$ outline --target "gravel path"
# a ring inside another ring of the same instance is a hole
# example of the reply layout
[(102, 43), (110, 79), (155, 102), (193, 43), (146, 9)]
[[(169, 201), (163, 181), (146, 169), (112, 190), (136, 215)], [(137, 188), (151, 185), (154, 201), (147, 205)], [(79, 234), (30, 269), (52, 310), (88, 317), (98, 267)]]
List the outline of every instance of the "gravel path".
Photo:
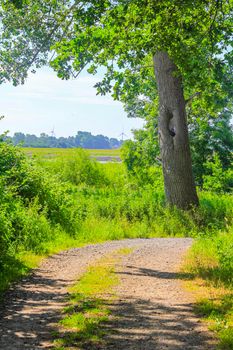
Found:
[(191, 239), (163, 239), (157, 238), (153, 239), (139, 239), (109, 242), (102, 244), (69, 250), (53, 256), (44, 261), (42, 265), (20, 283), (7, 293), (5, 302), (0, 309), (0, 350), (27, 350), (52, 349), (51, 342), (53, 326), (59, 319), (61, 310), (64, 306), (64, 299), (67, 294), (67, 287), (75, 281), (86, 269), (88, 265), (103, 256), (117, 249), (125, 247), (135, 247), (133, 253), (124, 258), (123, 267), (118, 271), (122, 282), (117, 290), (119, 298), (112, 307), (113, 318), (107, 325), (111, 330), (106, 338), (106, 345), (103, 349), (126, 350), (181, 350), (198, 349), (203, 350), (214, 349), (213, 340), (203, 325), (193, 312), (191, 295), (184, 291), (181, 286), (176, 274), (181, 257), (191, 244)]

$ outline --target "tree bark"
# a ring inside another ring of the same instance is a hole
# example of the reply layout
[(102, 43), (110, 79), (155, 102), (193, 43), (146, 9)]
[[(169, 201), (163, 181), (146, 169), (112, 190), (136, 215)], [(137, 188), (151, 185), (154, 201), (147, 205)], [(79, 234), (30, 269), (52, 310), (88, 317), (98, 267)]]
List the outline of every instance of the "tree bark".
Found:
[(177, 67), (172, 61), (167, 53), (161, 51), (154, 54), (154, 69), (157, 82), (159, 97), (159, 120), (158, 124), (160, 149), (162, 162), (166, 197), (168, 204), (185, 210), (198, 205), (198, 200), (192, 171), (191, 156), (189, 142), (185, 103), (182, 86), (182, 80)]

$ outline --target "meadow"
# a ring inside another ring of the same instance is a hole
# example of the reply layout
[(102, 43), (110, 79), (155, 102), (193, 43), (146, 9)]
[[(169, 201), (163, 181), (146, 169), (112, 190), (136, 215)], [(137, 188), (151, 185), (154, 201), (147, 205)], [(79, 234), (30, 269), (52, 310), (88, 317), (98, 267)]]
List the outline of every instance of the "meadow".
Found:
[[(76, 148), (32, 148), (26, 147), (28, 148), (22, 148), (22, 150), (26, 155), (31, 156), (35, 156), (45, 158), (54, 158), (61, 156), (68, 157), (72, 157), (72, 155), (76, 153)], [(87, 149), (86, 152), (91, 155), (90, 156), (94, 157), (103, 156), (120, 156), (120, 149)]]
[[(90, 151), (75, 149), (56, 150), (50, 149), (21, 149), (1, 141), (0, 146), (0, 185), (2, 195), (0, 205), (0, 247), (1, 251), (0, 262), (0, 293), (4, 291), (10, 283), (29, 271), (31, 267), (35, 267), (43, 257), (61, 250), (86, 244), (126, 238), (175, 237), (194, 237), (196, 241), (187, 259), (185, 267), (192, 279), (198, 278), (212, 288), (225, 290), (219, 297), (218, 305), (220, 316), (216, 317), (216, 305), (200, 304), (200, 309), (208, 312), (208, 316), (215, 319), (221, 332), (225, 332), (223, 336), (229, 338), (229, 345), (233, 340), (233, 332), (229, 330), (232, 324), (233, 305), (224, 295), (232, 295), (233, 279), (233, 231), (232, 227), (233, 201), (231, 194), (199, 190), (200, 207), (189, 211), (184, 211), (165, 206), (161, 167), (154, 167), (150, 173), (150, 180), (141, 182), (138, 177), (128, 173), (124, 163), (111, 163), (101, 164), (90, 157)], [(119, 151), (94, 151), (91, 155), (119, 155)]]

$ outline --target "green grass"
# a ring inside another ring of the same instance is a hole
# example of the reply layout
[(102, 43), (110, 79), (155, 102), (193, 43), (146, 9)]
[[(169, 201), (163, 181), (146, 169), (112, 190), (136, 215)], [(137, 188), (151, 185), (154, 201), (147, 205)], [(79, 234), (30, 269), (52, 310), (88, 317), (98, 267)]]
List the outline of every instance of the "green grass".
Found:
[(55, 340), (54, 344), (56, 349), (69, 349), (71, 346), (79, 349), (86, 348), (91, 348), (91, 346), (102, 343), (105, 332), (103, 326), (109, 319), (110, 311), (108, 304), (114, 297), (114, 287), (119, 283), (119, 279), (116, 273), (116, 264), (119, 264), (122, 256), (131, 253), (132, 249), (121, 249), (108, 256), (101, 259), (92, 266), (90, 266), (88, 270), (70, 290), (68, 305), (64, 310), (63, 317), (54, 333)]
[(217, 291), (215, 291), (214, 297), (206, 298), (200, 298), (197, 302), (196, 309), (197, 313), (203, 317), (209, 324), (209, 329), (215, 332), (219, 340), (218, 349), (225, 350), (233, 350), (233, 292), (230, 293), (224, 292), (217, 294)]
[(208, 322), (210, 330), (214, 331), (219, 341), (218, 349), (225, 350), (233, 350), (233, 227), (230, 227), (228, 232), (223, 232), (211, 237), (201, 238), (195, 242), (186, 258), (185, 266), (184, 270), (192, 275), (192, 280), (188, 282), (188, 286), (191, 290), (196, 298), (196, 312), (200, 315)]
[[(35, 156), (50, 159), (48, 158), (67, 157), (72, 157), (75, 152), (76, 152), (76, 148), (63, 149), (61, 148), (22, 148), (22, 151), (27, 155), (31, 156)], [(90, 149), (85, 151), (91, 156), (97, 157), (100, 156), (120, 156), (120, 149)]]

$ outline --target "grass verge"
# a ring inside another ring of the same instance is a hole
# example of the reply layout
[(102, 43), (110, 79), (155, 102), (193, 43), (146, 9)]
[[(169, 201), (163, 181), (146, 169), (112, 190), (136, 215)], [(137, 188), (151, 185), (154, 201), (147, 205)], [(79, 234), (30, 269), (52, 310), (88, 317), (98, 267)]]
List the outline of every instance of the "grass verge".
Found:
[(215, 238), (197, 241), (193, 246), (186, 257), (183, 268), (182, 270), (192, 276), (189, 281), (185, 281), (185, 286), (194, 296), (196, 300), (195, 306), (195, 310), (198, 315), (202, 317), (205, 322), (207, 322), (209, 329), (214, 332), (218, 340), (217, 349), (226, 350), (233, 350), (233, 296), (232, 273), (226, 263), (226, 260), (222, 261), (220, 246), (222, 241), (222, 237), (215, 237)]
[(113, 288), (119, 283), (119, 279), (116, 273), (116, 267), (120, 262), (123, 256), (131, 253), (132, 249), (127, 248), (118, 250), (111, 254), (101, 259), (94, 265), (89, 267), (87, 271), (71, 289), (67, 307), (63, 311), (63, 317), (54, 333), (55, 340), (54, 344), (56, 350), (63, 350), (73, 348), (84, 349), (93, 347), (102, 343), (105, 332), (103, 327), (105, 322), (107, 322), (110, 316), (110, 312), (109, 303), (115, 298)]

